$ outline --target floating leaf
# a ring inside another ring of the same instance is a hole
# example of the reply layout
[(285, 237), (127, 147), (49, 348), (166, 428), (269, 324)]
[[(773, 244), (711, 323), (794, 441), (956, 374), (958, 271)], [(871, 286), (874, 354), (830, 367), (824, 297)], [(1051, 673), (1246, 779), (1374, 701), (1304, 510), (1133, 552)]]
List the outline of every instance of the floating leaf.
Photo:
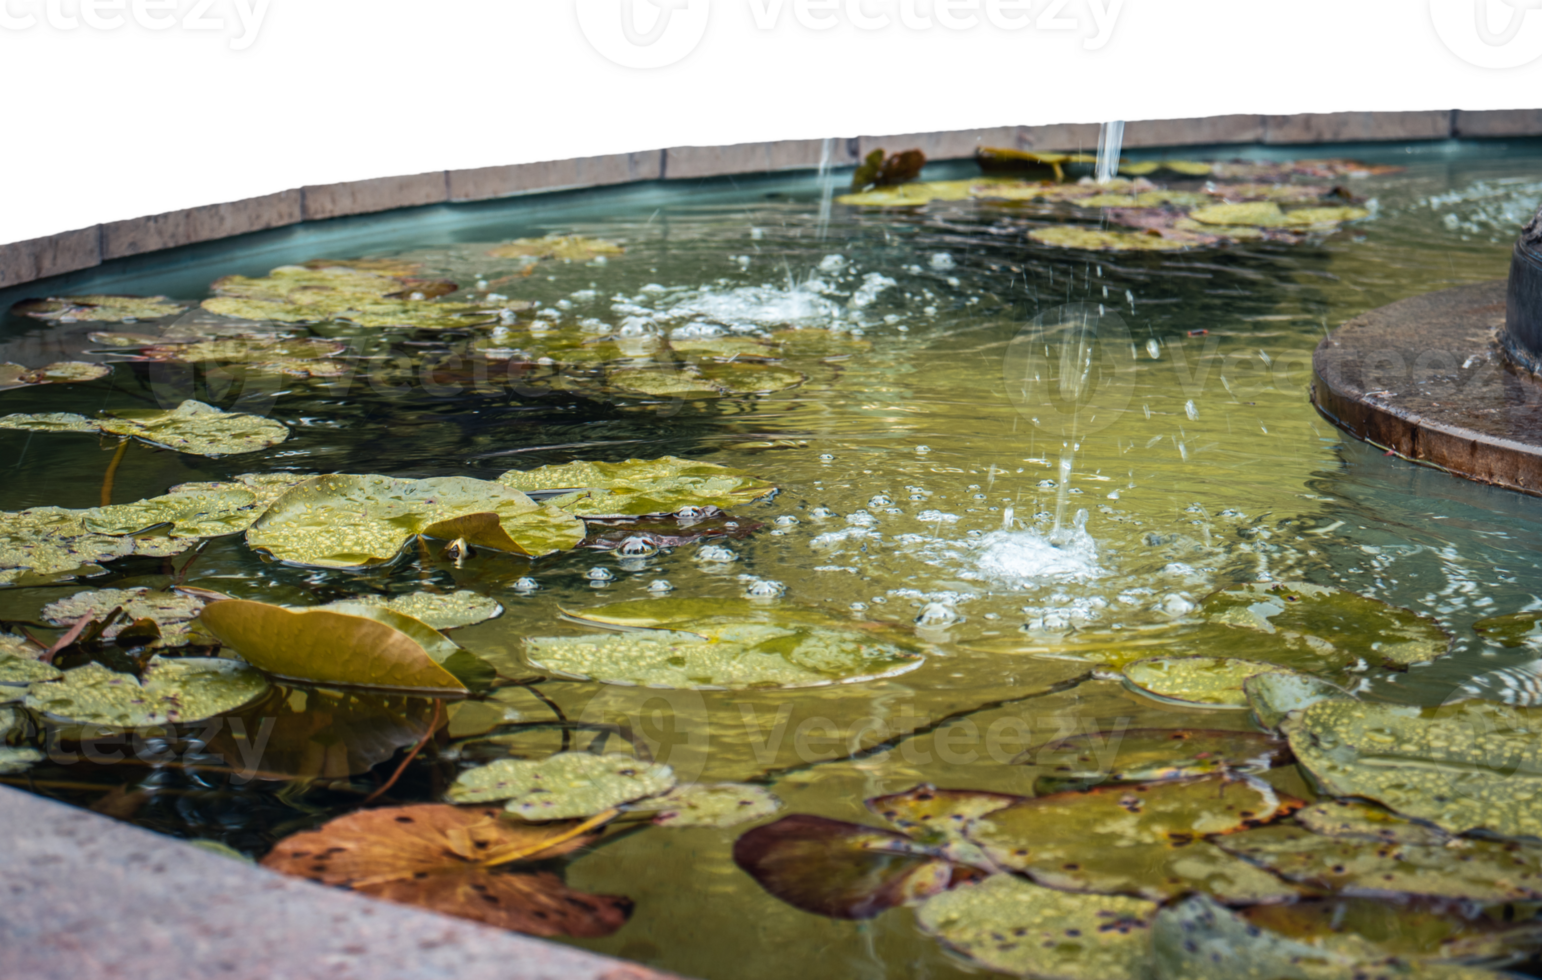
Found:
[(1370, 212), (1362, 208), (1343, 206), (1333, 207), (1303, 208), (1290, 211), (1286, 215), (1287, 223), (1293, 226), (1332, 227), (1344, 222), (1364, 219), (1370, 216)]
[(623, 254), (625, 250), (621, 245), (608, 241), (577, 236), (551, 235), (540, 239), (523, 238), (491, 249), (488, 254), (497, 258), (515, 258), (556, 259), (566, 262), (587, 262), (599, 257)]
[(1219, 777), (1138, 784), (1116, 784), (1034, 798), (988, 814), (969, 825), (967, 833), (997, 866), (1025, 873), (1042, 885), (1073, 891), (1134, 894), (1161, 901), (1198, 889), (1233, 903), (1291, 900), (1299, 892), (1199, 838), (1232, 833), (1289, 813), (1302, 802), (1278, 794), (1265, 784)]
[(0, 569), (18, 569), (13, 581), (42, 583), (73, 574), (90, 574), (102, 570), (94, 563), (126, 556), (134, 552), (136, 543), (130, 538), (92, 534), (85, 526), (85, 518), (90, 512), (42, 506), (17, 513), (0, 513)]
[(1037, 228), (1030, 231), (1028, 237), (1036, 243), (1062, 248), (1101, 251), (1175, 251), (1190, 247), (1187, 243), (1148, 233), (1125, 232), (1095, 229), (1079, 226), (1056, 226), (1045, 228)]
[(62, 671), (31, 656), (19, 655), (13, 652), (20, 646), (8, 646), (0, 647), (0, 686), (24, 687), (31, 684), (57, 680), (63, 675)]
[(313, 683), (434, 692), (465, 693), (476, 682), (480, 661), (418, 620), (379, 606), (344, 604), (300, 610), (245, 600), (223, 600), (209, 604), (200, 615), (199, 624), (258, 668), (273, 675)]
[(528, 820), (540, 821), (594, 816), (627, 803), (667, 793), (677, 782), (670, 767), (619, 754), (598, 755), (582, 752), (563, 752), (538, 761), (506, 759), (461, 772), (447, 794), (456, 803), (478, 803), (506, 801), (505, 809)]
[(1042, 194), (1045, 189), (1036, 184), (1030, 185), (1008, 179), (982, 179), (904, 184), (897, 186), (879, 188), (836, 197), (837, 204), (886, 207), (909, 207), (922, 206), (932, 201), (963, 201), (980, 194), (995, 196), (1008, 186), (1029, 189)]
[(632, 803), (625, 808), (630, 811), (657, 812), (652, 822), (657, 825), (680, 828), (706, 827), (723, 829), (771, 816), (783, 807), (781, 801), (765, 787), (744, 784), (721, 783), (717, 784), (691, 784), (678, 786), (665, 795)]
[(488, 317), (474, 305), (432, 302), (432, 297), (452, 291), (453, 283), (426, 282), (370, 272), (364, 269), (332, 266), (321, 268), (287, 266), (272, 270), (267, 278), (254, 279), (235, 275), (217, 280), (212, 287), (218, 296), (202, 303), (203, 309), (219, 315), (246, 319), (298, 323), (344, 319), (359, 326), (372, 328), (396, 326), (420, 329), (452, 329), (486, 321)]
[(929, 898), (917, 909), (917, 922), (925, 932), (988, 969), (1017, 976), (1058, 980), (1145, 980), (1148, 975), (1150, 928), (1159, 908), (1155, 903), (1131, 897), (1075, 894), (1045, 888), (1009, 875), (996, 875)]
[(260, 673), (236, 661), (210, 658), (154, 658), (148, 662), (142, 681), (131, 675), (117, 673), (93, 663), (67, 671), (59, 681), (30, 688), (26, 701), (27, 707), (56, 719), (78, 724), (129, 729), (177, 723), (192, 723), (232, 711), (261, 696), (269, 686)]
[(405, 905), (411, 905), (536, 936), (601, 937), (617, 931), (631, 914), (632, 902), (624, 897), (593, 895), (572, 891), (554, 873), (504, 871), (486, 864), (490, 857), (519, 853), (523, 861), (544, 861), (567, 855), (593, 841), (593, 835), (573, 835), (571, 825), (530, 826), (508, 822), (497, 809), (428, 805), (362, 811), (335, 819), (318, 830), (297, 834), (281, 841), (261, 863), (269, 869)]
[(1509, 649), (1528, 645), (1542, 635), (1542, 612), (1522, 612), (1486, 618), (1473, 623), (1473, 630), (1481, 635), (1496, 641)]
[(1142, 692), (1162, 700), (1215, 708), (1245, 708), (1248, 704), (1243, 685), (1248, 678), (1264, 673), (1280, 671), (1279, 667), (1267, 663), (1229, 658), (1191, 657), (1170, 657), (1141, 660), (1127, 666), (1124, 671), (1127, 682)]
[(1542, 711), (1478, 701), (1424, 708), (1345, 701), (1322, 701), (1287, 719), (1283, 728), (1298, 759), (1327, 794), (1373, 799), (1408, 817), (1426, 820), (1456, 835), (1481, 829), (1505, 836), (1542, 836), (1542, 814), (1533, 803), (1542, 789)]
[(1452, 639), (1433, 619), (1350, 592), (1301, 582), (1251, 584), (1237, 590), (1218, 593), (1205, 600), (1200, 610), (1210, 622), (1266, 633), (1301, 650), (1310, 651), (1323, 666), (1360, 662), (1396, 669), (1431, 660), (1448, 652)]
[(0, 363), (0, 390), (47, 384), (58, 384), (91, 381), (106, 377), (112, 372), (108, 365), (80, 362), (62, 362), (35, 369), (9, 363)]
[(631, 459), (621, 463), (579, 462), (506, 472), (497, 480), (501, 485), (525, 492), (576, 489), (590, 491), (584, 498), (562, 503), (562, 508), (583, 517), (635, 516), (676, 513), (687, 507), (715, 507), (725, 510), (766, 497), (777, 490), (774, 485), (728, 467), (669, 456), (654, 460)]
[(185, 490), (129, 504), (108, 506), (85, 511), (84, 526), (93, 533), (115, 536), (138, 535), (149, 529), (169, 525), (158, 532), (173, 538), (198, 539), (239, 533), (247, 529), (260, 515), (256, 495), (246, 489), (232, 488), (208, 491)]
[(313, 339), (254, 340), (250, 339), (220, 339), (184, 344), (157, 344), (145, 346), (136, 354), (136, 360), (201, 364), (237, 365), (249, 371), (275, 373), (304, 377), (338, 377), (348, 372), (347, 365), (330, 359), (347, 350), (346, 345), (336, 341)]
[(845, 919), (869, 919), (888, 909), (937, 894), (948, 887), (954, 876), (953, 864), (903, 835), (875, 828), (809, 815), (795, 814), (749, 831), (736, 840), (732, 854), (736, 865), (749, 874), (769, 893), (794, 907), (823, 916)]
[(717, 337), (672, 337), (669, 342), (670, 347), (678, 353), (702, 355), (722, 359), (776, 360), (781, 355), (776, 348), (757, 340), (732, 336)]
[(99, 424), (102, 432), (137, 438), (149, 444), (196, 455), (217, 456), (255, 452), (284, 442), (289, 436), (289, 428), (274, 420), (238, 413), (227, 413), (201, 402), (187, 400), (173, 410), (103, 420)]
[(1023, 801), (1024, 797), (983, 791), (940, 789), (924, 784), (902, 793), (873, 798), (866, 801), (867, 808), (916, 841), (938, 849), (938, 853), (956, 862), (982, 868), (991, 868), (991, 863), (978, 846), (968, 839), (965, 832), (970, 822), (986, 814)]
[(1286, 879), (1350, 895), (1410, 894), (1494, 903), (1542, 898), (1542, 850), (1505, 842), (1463, 840), (1451, 846), (1396, 843), (1391, 841), (1321, 836), (1299, 827), (1281, 825), (1255, 829), (1217, 840), (1217, 846)]
[(1220, 204), (1196, 209), (1189, 214), (1193, 220), (1206, 225), (1243, 225), (1257, 227), (1280, 227), (1290, 224), (1285, 212), (1273, 201), (1248, 203)]
[(772, 393), (797, 387), (807, 380), (806, 376), (796, 371), (774, 365), (737, 362), (732, 363), (708, 364), (698, 367), (702, 378), (727, 394), (745, 394)]
[(1333, 898), (1242, 909), (1236, 913), (1251, 924), (1290, 939), (1363, 959), (1398, 959), (1415, 962), (1424, 960), (1507, 961), (1542, 949), (1542, 925), (1535, 921), (1505, 921), (1505, 911), (1480, 909), (1471, 903), (1417, 898)]
[(1212, 172), (1213, 167), (1211, 163), (1200, 161), (1171, 160), (1145, 161), (1120, 164), (1119, 173), (1131, 176), (1145, 176), (1163, 169), (1185, 176), (1206, 176)]
[(494, 599), (474, 592), (462, 590), (451, 594), (420, 592), (389, 598), (381, 596), (362, 596), (345, 602), (379, 606), (418, 620), (438, 631), (464, 627), (496, 618), (504, 613), (504, 607)]
[(627, 370), (611, 372), (607, 377), (608, 383), (615, 387), (629, 391), (657, 397), (675, 397), (696, 399), (714, 397), (722, 394), (722, 388), (712, 380), (704, 378), (695, 368), (679, 369), (666, 368), (657, 370)]
[(1316, 833), (1327, 836), (1405, 844), (1444, 846), (1451, 840), (1451, 836), (1435, 827), (1402, 817), (1374, 804), (1356, 800), (1325, 800), (1306, 808), (1295, 814), (1296, 821)]
[(1353, 699), (1353, 695), (1329, 681), (1309, 675), (1292, 672), (1273, 671), (1254, 675), (1244, 681), (1243, 687), (1247, 702), (1259, 724), (1266, 729), (1276, 729), (1290, 712), (1302, 710), (1320, 701), (1338, 699)]
[(581, 521), (553, 507), (538, 505), (523, 493), (503, 485), (462, 477), (404, 480), (381, 476), (334, 475), (314, 478), (279, 497), (247, 533), (248, 545), (289, 563), (328, 568), (356, 568), (393, 561), (410, 539), (421, 536), (467, 541), (471, 546), (535, 557), (578, 546), (586, 534)]
[(1020, 760), (1046, 768), (1050, 774), (1039, 781), (1052, 791), (1073, 788), (1085, 788), (1105, 782), (1145, 782), (1187, 778), (1218, 773), (1259, 773), (1293, 761), (1287, 744), (1280, 739), (1260, 733), (1185, 729), (1137, 729), (1104, 734), (1089, 734), (1055, 741), (1026, 753)]
[(0, 417), (0, 429), (8, 429), (37, 432), (89, 432), (94, 433), (99, 431), (98, 423), (81, 415), (69, 413), (39, 413), (35, 414), (14, 414)]
[(185, 307), (164, 297), (147, 297), (104, 295), (86, 295), (24, 301), (12, 307), (12, 313), (45, 320), (95, 322), (118, 322), (155, 319), (181, 313)]
[(101, 636), (110, 638), (116, 636), (134, 622), (147, 619), (157, 623), (165, 645), (175, 645), (187, 636), (186, 623), (198, 615), (204, 604), (201, 599), (173, 592), (154, 592), (148, 588), (111, 589), (78, 593), (67, 598), (50, 603), (41, 612), (42, 618), (54, 626), (68, 627), (83, 619), (102, 619), (114, 609), (122, 608), (126, 619), (107, 628)]
[(0, 775), (10, 775), (24, 772), (47, 758), (44, 752), (35, 748), (6, 746), (0, 746)]

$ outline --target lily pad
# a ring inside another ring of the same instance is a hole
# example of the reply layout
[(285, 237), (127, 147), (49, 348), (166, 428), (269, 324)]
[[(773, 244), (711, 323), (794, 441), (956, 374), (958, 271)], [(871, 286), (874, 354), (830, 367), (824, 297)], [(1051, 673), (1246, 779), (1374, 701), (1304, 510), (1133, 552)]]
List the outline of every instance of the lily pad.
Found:
[(186, 490), (133, 503), (96, 508), (85, 512), (85, 528), (94, 533), (113, 536), (134, 535), (165, 525), (164, 535), (176, 538), (199, 539), (239, 533), (247, 529), (260, 515), (255, 494), (245, 489), (233, 488), (207, 491)]
[(122, 621), (107, 628), (102, 636), (111, 638), (136, 621), (148, 619), (154, 621), (160, 629), (163, 645), (175, 645), (187, 635), (186, 624), (198, 615), (205, 603), (200, 599), (174, 592), (156, 592), (142, 587), (130, 589), (111, 589), (79, 593), (52, 603), (43, 608), (41, 615), (44, 620), (56, 626), (70, 626), (82, 619), (102, 619), (115, 608), (121, 608), (126, 615)]
[(12, 313), (40, 319), (69, 322), (117, 322), (158, 319), (183, 312), (185, 306), (162, 296), (148, 297), (105, 295), (83, 295), (24, 301), (12, 307)]
[(658, 397), (674, 397), (694, 399), (715, 397), (722, 394), (722, 388), (712, 380), (705, 378), (694, 368), (688, 367), (684, 369), (669, 368), (656, 370), (642, 369), (614, 371), (607, 376), (607, 382), (614, 387), (636, 393)]
[(1024, 801), (1026, 797), (976, 790), (940, 789), (924, 784), (905, 792), (873, 798), (866, 801), (867, 808), (919, 843), (936, 848), (938, 853), (956, 862), (980, 868), (989, 868), (993, 865), (977, 845), (968, 839), (966, 830), (970, 822), (984, 815)]
[(133, 437), (153, 445), (195, 455), (220, 456), (258, 451), (284, 442), (289, 436), (289, 429), (278, 421), (240, 413), (227, 413), (201, 402), (187, 400), (171, 411), (153, 412), (103, 420), (99, 424), (102, 432)]
[(91, 574), (102, 570), (95, 563), (122, 557), (133, 553), (136, 546), (134, 539), (93, 534), (85, 526), (85, 518), (90, 512), (50, 507), (42, 507), (14, 513), (0, 513), (0, 569), (16, 570), (13, 581), (42, 583), (75, 574)]
[(1248, 704), (1243, 685), (1247, 679), (1260, 674), (1281, 671), (1278, 666), (1261, 662), (1228, 658), (1192, 657), (1171, 657), (1142, 660), (1125, 667), (1124, 673), (1127, 683), (1142, 692), (1158, 699), (1196, 706), (1230, 709), (1246, 708)]
[(417, 280), (372, 272), (361, 268), (288, 266), (275, 269), (265, 278), (225, 277), (212, 284), (217, 297), (203, 301), (202, 308), (214, 314), (251, 320), (268, 320), (290, 323), (321, 322), (340, 318), (367, 328), (398, 326), (421, 329), (449, 329), (486, 321), (488, 317), (473, 304), (435, 302), (432, 298), (451, 291), (452, 283), (425, 283)]
[(579, 236), (550, 235), (544, 238), (530, 239), (520, 239), (491, 249), (488, 254), (497, 258), (515, 258), (556, 259), (566, 262), (577, 261), (581, 262), (590, 261), (598, 257), (624, 254), (625, 248), (618, 243)]
[(804, 383), (808, 379), (801, 373), (787, 368), (766, 364), (737, 362), (701, 365), (698, 369), (702, 378), (727, 394), (762, 394), (788, 390)]
[(562, 508), (582, 517), (610, 517), (676, 513), (687, 507), (728, 509), (766, 497), (777, 490), (773, 484), (728, 467), (670, 456), (654, 460), (631, 459), (621, 463), (579, 462), (506, 472), (497, 479), (501, 485), (525, 492), (576, 489), (589, 491), (584, 498), (562, 503)]
[(35, 369), (9, 363), (0, 363), (0, 390), (47, 384), (57, 384), (92, 381), (106, 377), (112, 372), (108, 365), (82, 362), (62, 362)]
[(665, 765), (643, 762), (631, 756), (618, 754), (597, 755), (583, 752), (564, 752), (538, 761), (505, 759), (462, 772), (448, 791), (449, 800), (459, 804), (505, 801), (505, 809), (528, 820), (539, 821), (594, 816), (631, 802), (664, 794), (677, 785), (673, 770)]
[(9, 651), (0, 652), (0, 686), (23, 687), (33, 684), (56, 680), (63, 676), (63, 671), (32, 657), (17, 655)]
[(678, 786), (664, 795), (628, 804), (626, 810), (658, 813), (652, 821), (655, 825), (682, 828), (706, 827), (724, 829), (772, 816), (783, 807), (781, 801), (766, 788), (747, 784), (720, 783), (716, 784), (691, 784)]
[(1542, 612), (1523, 612), (1485, 618), (1474, 623), (1473, 630), (1482, 636), (1496, 641), (1508, 648), (1515, 648), (1531, 644), (1542, 637)]
[(539, 556), (576, 547), (586, 535), (582, 521), (553, 507), (538, 505), (523, 493), (500, 484), (460, 477), (404, 480), (381, 476), (334, 475), (313, 478), (278, 498), (247, 533), (247, 544), (280, 560), (301, 565), (331, 568), (356, 568), (392, 562), (410, 539), (420, 536), (467, 541), (471, 546), (529, 556)]
[(1491, 963), (1511, 961), (1542, 949), (1542, 924), (1535, 921), (1506, 921), (1504, 910), (1479, 908), (1471, 903), (1406, 897), (1374, 898), (1335, 897), (1283, 905), (1259, 906), (1239, 910), (1237, 914), (1257, 927), (1311, 945), (1367, 960), (1395, 958), (1409, 964), (1428, 960)]
[(1462, 839), (1458, 846), (1409, 844), (1345, 837), (1322, 836), (1300, 827), (1281, 825), (1258, 828), (1217, 840), (1217, 846), (1286, 879), (1348, 895), (1369, 896), (1407, 894), (1495, 903), (1542, 899), (1542, 850), (1507, 842)]
[(967, 832), (997, 866), (1024, 873), (1042, 885), (1070, 891), (1135, 894), (1160, 902), (1198, 889), (1229, 902), (1290, 901), (1299, 890), (1198, 838), (1233, 833), (1289, 813), (1303, 804), (1259, 782), (1213, 777), (1140, 784), (1116, 784), (1034, 798), (988, 814), (971, 824)]
[(494, 599), (474, 592), (462, 590), (451, 594), (418, 592), (391, 598), (380, 596), (363, 596), (346, 602), (379, 606), (418, 620), (438, 631), (464, 627), (496, 618), (504, 613), (504, 607)]
[(917, 921), (922, 930), (985, 968), (1015, 976), (1061, 980), (1145, 980), (1148, 976), (1150, 928), (1159, 908), (1155, 902), (1123, 896), (1076, 894), (1045, 888), (1009, 875), (996, 875), (929, 898), (917, 909)]
[(1451, 836), (1438, 828), (1402, 817), (1374, 804), (1359, 800), (1324, 800), (1295, 813), (1295, 821), (1320, 835), (1401, 844), (1444, 846), (1452, 840)]
[(1243, 687), (1247, 702), (1260, 726), (1272, 730), (1277, 728), (1289, 713), (1302, 710), (1320, 701), (1337, 699), (1354, 700), (1353, 696), (1342, 688), (1324, 679), (1294, 672), (1273, 671), (1251, 676), (1244, 681)]
[(689, 632), (630, 631), (603, 636), (528, 638), (525, 645), (532, 666), (566, 676), (623, 685), (672, 689), (717, 690), (812, 687), (897, 676), (919, 667), (923, 657), (855, 631), (793, 623), (742, 622), (720, 620), (692, 622)]
[(1361, 220), (1370, 216), (1370, 212), (1361, 208), (1346, 206), (1295, 209), (1287, 213), (1287, 223), (1293, 226), (1332, 227), (1344, 222)]
[(795, 814), (749, 831), (736, 840), (733, 852), (734, 863), (756, 880), (767, 892), (798, 909), (833, 918), (866, 920), (892, 908), (937, 894), (951, 885), (955, 865), (899, 833), (805, 814)]
[(586, 894), (569, 889), (558, 875), (548, 871), (500, 870), (501, 865), (547, 861), (567, 855), (595, 841), (593, 834), (574, 834), (572, 825), (531, 826), (508, 822), (497, 809), (456, 807), (431, 804), (361, 811), (335, 819), (319, 829), (294, 835), (281, 841), (261, 863), (269, 869), (405, 905), (411, 905), (536, 936), (602, 937), (619, 930), (631, 913), (632, 902), (624, 897)]
[(42, 413), (30, 414), (22, 413), (0, 417), (0, 429), (9, 429), (36, 432), (87, 432), (94, 433), (99, 431), (98, 423), (83, 416), (71, 413)]
[(1084, 735), (1056, 741), (1025, 753), (1025, 760), (1049, 770), (1037, 785), (1056, 790), (1088, 787), (1106, 782), (1146, 782), (1179, 779), (1222, 773), (1261, 773), (1293, 761), (1288, 745), (1283, 740), (1261, 733), (1186, 729), (1138, 729), (1099, 735)]
[(1189, 244), (1150, 233), (1103, 230), (1078, 226), (1056, 226), (1034, 229), (1028, 233), (1029, 239), (1040, 244), (1061, 248), (1098, 251), (1174, 251), (1189, 248)]
[(47, 758), (46, 754), (38, 749), (27, 747), (0, 746), (0, 775), (10, 775), (24, 772)]
[(136, 360), (201, 364), (237, 365), (248, 371), (283, 374), (301, 377), (338, 377), (348, 372), (347, 364), (331, 359), (347, 349), (346, 345), (336, 341), (313, 339), (256, 340), (246, 339), (220, 339), (186, 344), (159, 344), (142, 347), (137, 353)]
[(1262, 632), (1315, 654), (1324, 665), (1350, 663), (1358, 660), (1394, 670), (1435, 659), (1448, 651), (1453, 639), (1433, 619), (1347, 591), (1299, 582), (1250, 584), (1238, 590), (1217, 593), (1203, 602), (1201, 612), (1210, 622)]
[(1542, 790), (1542, 710), (1475, 701), (1429, 708), (1344, 701), (1322, 701), (1287, 719), (1283, 727), (1297, 758), (1327, 794), (1372, 799), (1405, 816), (1426, 820), (1456, 835), (1484, 829), (1503, 836), (1542, 836), (1542, 814), (1533, 803)]
[(247, 600), (223, 600), (206, 605), (197, 622), (257, 668), (273, 675), (313, 683), (416, 691), (462, 693), (491, 681), (483, 662), (422, 622), (380, 606), (355, 603), (299, 610)]
[(172, 723), (189, 724), (232, 711), (260, 697), (269, 687), (260, 673), (236, 661), (210, 658), (154, 658), (148, 662), (142, 681), (131, 675), (113, 672), (94, 662), (65, 672), (61, 680), (29, 689), (26, 706), (53, 718), (72, 723), (113, 728), (133, 729)]

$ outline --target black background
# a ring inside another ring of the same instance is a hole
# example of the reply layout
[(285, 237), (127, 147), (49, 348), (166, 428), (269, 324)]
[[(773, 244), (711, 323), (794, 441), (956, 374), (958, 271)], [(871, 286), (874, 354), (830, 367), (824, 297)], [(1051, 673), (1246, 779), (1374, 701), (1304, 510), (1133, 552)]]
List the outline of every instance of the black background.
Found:
[[(1425, 2), (1252, 5), (1214, 1), (1127, 0), (1108, 46), (1085, 52), (1077, 32), (995, 29), (908, 31), (897, 23), (897, 2), (864, 9), (889, 12), (895, 23), (877, 32), (841, 26), (820, 33), (800, 27), (787, 0), (777, 30), (756, 31), (746, 0), (714, 0), (705, 39), (682, 63), (645, 72), (613, 65), (584, 43), (571, 0), (471, 0), (412, 3), (351, 0), (272, 0), (257, 41), (246, 52), (227, 49), (239, 22), (231, 0), (217, 0), (209, 14), (227, 19), (227, 31), (146, 31), (132, 22), (114, 31), (57, 31), (42, 23), (24, 32), (0, 31), (0, 63), (6, 82), (6, 206), (0, 210), (0, 239), (310, 180), (685, 142), (1053, 120), (1251, 109), (1358, 108), (1535, 103), (1542, 63), (1504, 71), (1472, 68), (1448, 52), (1433, 32)], [(1086, 0), (1073, 0), (1061, 15), (1075, 15), (1092, 35)], [(41, 4), (8, 0), (12, 14), (43, 13)], [(194, 3), (180, 0), (180, 18)]]

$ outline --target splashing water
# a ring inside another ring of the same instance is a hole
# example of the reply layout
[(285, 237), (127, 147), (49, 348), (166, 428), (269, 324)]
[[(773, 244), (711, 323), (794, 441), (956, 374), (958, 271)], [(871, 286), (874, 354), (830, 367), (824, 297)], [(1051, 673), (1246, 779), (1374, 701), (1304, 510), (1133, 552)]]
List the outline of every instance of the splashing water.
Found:
[(1108, 183), (1117, 175), (1125, 125), (1123, 121), (1103, 123), (1100, 131), (1096, 167), (1096, 181), (1101, 184)]
[(980, 540), (976, 571), (986, 578), (1011, 586), (1022, 586), (1049, 581), (1084, 581), (1100, 577), (1106, 572), (1098, 566), (1096, 543), (1086, 529), (1088, 511), (1079, 510), (1070, 529), (1057, 541), (1035, 530), (991, 532)]
[(817, 221), (817, 238), (822, 241), (826, 238), (832, 210), (832, 205), (835, 182), (830, 174), (834, 143), (834, 138), (825, 138), (823, 143), (817, 178), (821, 188), (821, 198)]

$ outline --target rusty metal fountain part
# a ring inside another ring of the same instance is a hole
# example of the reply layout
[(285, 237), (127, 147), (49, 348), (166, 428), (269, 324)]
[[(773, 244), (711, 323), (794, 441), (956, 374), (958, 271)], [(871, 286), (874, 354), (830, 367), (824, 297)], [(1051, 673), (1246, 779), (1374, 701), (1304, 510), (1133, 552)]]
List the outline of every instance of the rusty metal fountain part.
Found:
[(1460, 287), (1408, 299), (1357, 316), (1320, 343), (1314, 354), (1313, 403), (1326, 418), (1352, 435), (1412, 461), (1434, 466), (1457, 476), (1542, 496), (1542, 214), (1541, 210), (1523, 231), (1514, 251), (1509, 280)]

